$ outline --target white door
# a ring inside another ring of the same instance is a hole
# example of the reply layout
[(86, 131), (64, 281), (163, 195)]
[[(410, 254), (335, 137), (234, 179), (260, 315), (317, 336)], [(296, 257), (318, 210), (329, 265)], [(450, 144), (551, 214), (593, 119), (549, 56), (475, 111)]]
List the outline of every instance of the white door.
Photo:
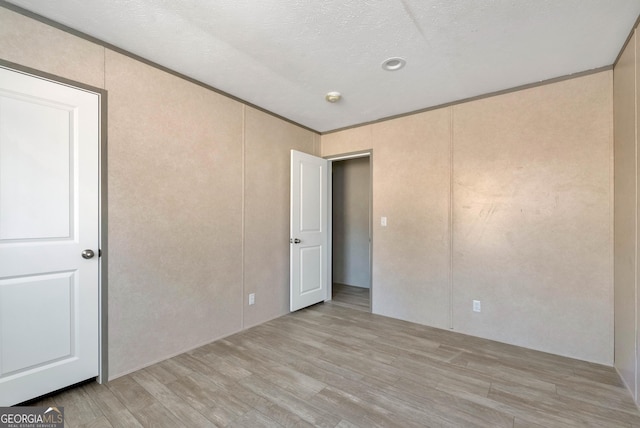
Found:
[(328, 272), (328, 213), (327, 209), (328, 161), (308, 154), (291, 150), (291, 206), (290, 229), (290, 308), (292, 312), (327, 299), (327, 294), (329, 277)]
[(10, 70), (0, 68), (0, 407), (16, 404), (98, 375), (99, 205), (99, 95)]

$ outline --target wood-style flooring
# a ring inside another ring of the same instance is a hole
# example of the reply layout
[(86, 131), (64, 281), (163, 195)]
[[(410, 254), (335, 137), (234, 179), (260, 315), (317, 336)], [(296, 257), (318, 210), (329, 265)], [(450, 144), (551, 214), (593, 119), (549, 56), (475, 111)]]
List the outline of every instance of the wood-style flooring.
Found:
[(45, 399), (33, 405), (64, 405), (67, 427), (207, 427), (220, 426), (243, 427), (483, 427), (640, 427), (640, 413), (612, 368), (413, 324), (327, 303), (293, 313), (104, 384), (87, 384)]
[(359, 310), (370, 311), (370, 289), (358, 287), (337, 283), (333, 283), (332, 288), (332, 299), (334, 304)]

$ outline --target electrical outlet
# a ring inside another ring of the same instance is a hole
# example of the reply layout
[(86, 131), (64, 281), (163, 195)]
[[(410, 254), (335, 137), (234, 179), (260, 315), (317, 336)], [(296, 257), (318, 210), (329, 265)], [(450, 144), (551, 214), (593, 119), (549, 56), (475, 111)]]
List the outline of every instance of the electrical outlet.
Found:
[(248, 301), (249, 305), (254, 305), (255, 303), (255, 293), (250, 293), (249, 296)]
[(476, 312), (481, 312), (481, 302), (478, 300), (473, 300), (473, 311)]

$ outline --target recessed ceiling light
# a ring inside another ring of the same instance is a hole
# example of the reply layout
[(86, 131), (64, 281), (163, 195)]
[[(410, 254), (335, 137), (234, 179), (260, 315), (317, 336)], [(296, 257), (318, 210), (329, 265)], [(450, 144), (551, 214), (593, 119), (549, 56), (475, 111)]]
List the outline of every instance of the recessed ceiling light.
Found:
[(341, 98), (341, 94), (339, 92), (335, 91), (330, 91), (332, 92), (328, 92), (325, 97), (326, 101), (331, 102), (329, 103), (334, 103), (338, 102)]
[(383, 69), (389, 71), (396, 71), (402, 68), (406, 65), (406, 60), (400, 57), (393, 57), (383, 61), (382, 66)]

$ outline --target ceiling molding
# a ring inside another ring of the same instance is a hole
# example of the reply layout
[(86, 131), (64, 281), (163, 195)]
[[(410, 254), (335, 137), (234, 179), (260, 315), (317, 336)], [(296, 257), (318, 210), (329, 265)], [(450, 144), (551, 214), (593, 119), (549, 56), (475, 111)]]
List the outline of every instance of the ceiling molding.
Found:
[(226, 97), (267, 114), (313, 133), (320, 134), (320, 132), (247, 101), (198, 80), (192, 78), (174, 70), (156, 63), (138, 55), (77, 30), (8, 2), (4, 0), (0, 0), (0, 7), (7, 9), (65, 32), (123, 55), (157, 69)]
[[(479, 9), (474, 6), (474, 0), (402, 0), (372, 8), (365, 2), (348, 3), (336, 2), (323, 7), (300, 0), (293, 1), (294, 7), (239, 3), (235, 0), (221, 0), (214, 5), (202, 0), (195, 0), (186, 5), (140, 0), (118, 5), (94, 0), (78, 3), (73, 0), (58, 0), (54, 3), (35, 0), (0, 0), (1, 7), (204, 88), (312, 133), (322, 135), (552, 83), (610, 69), (615, 66), (639, 21), (640, 0), (622, 0), (614, 6), (607, 0), (595, 0), (587, 6), (578, 0), (540, 5), (534, 0), (526, 0), (509, 9), (498, 4)], [(408, 66), (397, 74), (381, 71), (379, 59), (390, 55), (406, 57)], [(330, 107), (321, 96), (328, 91), (337, 89), (345, 95), (342, 101)], [(337, 21), (328, 19), (337, 12), (342, 18)], [(635, 23), (629, 34), (627, 28), (635, 17)]]
[(426, 112), (444, 108), (488, 98), (529, 89), (547, 85), (603, 72), (608, 71), (613, 69), (613, 65), (606, 66), (554, 78), (502, 90), (450, 102), (405, 113), (381, 118), (376, 120), (323, 132), (319, 135), (326, 135), (351, 129), (379, 123)]
[(631, 40), (634, 34), (636, 29), (640, 23), (640, 16), (638, 16), (638, 17), (633, 25), (627, 38), (621, 48), (613, 64), (614, 68), (618, 63), (624, 51)]

